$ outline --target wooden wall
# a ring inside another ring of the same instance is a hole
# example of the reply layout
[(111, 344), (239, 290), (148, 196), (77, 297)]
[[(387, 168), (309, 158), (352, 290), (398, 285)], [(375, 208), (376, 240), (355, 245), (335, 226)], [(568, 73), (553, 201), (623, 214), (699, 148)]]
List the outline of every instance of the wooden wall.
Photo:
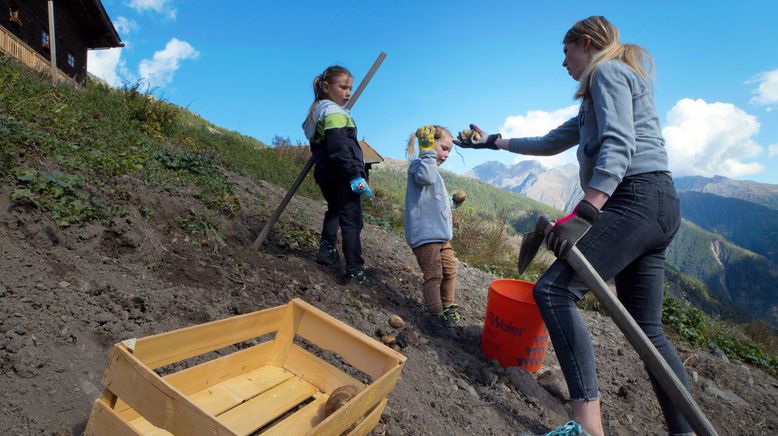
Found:
[[(50, 52), (48, 48), (43, 46), (41, 42), (42, 31), (49, 33), (48, 12), (48, 0), (0, 0), (0, 24), (45, 58), (50, 60)], [(87, 49), (82, 40), (82, 33), (72, 18), (66, 2), (60, 1), (54, 1), (57, 62), (57, 67), (64, 73), (82, 84), (86, 77), (87, 57)], [(11, 21), (11, 11), (19, 11), (20, 25)], [(69, 53), (74, 57), (74, 66), (70, 66), (67, 61)]]

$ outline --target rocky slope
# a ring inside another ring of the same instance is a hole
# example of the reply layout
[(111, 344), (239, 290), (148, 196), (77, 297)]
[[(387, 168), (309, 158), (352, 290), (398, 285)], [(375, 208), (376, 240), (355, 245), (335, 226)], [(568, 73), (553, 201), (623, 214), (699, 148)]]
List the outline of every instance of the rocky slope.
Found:
[[(243, 207), (233, 219), (221, 218), (225, 246), (210, 238), (194, 238), (181, 232), (174, 219), (204, 207), (188, 188), (181, 188), (171, 194), (127, 175), (111, 182), (129, 215), (106, 222), (60, 228), (39, 211), (10, 203), (10, 186), (0, 187), (0, 383), (0, 435), (80, 434), (85, 427), (92, 401), (102, 392), (101, 379), (110, 346), (121, 340), (153, 334), (283, 304), (297, 296), (374, 337), (390, 331), (403, 337), (401, 352), (409, 358), (375, 434), (406, 435), (436, 434), (501, 435), (525, 431), (540, 433), (568, 419), (565, 388), (551, 348), (540, 374), (530, 375), (518, 369), (501, 370), (483, 358), (476, 333), (483, 322), (490, 276), (460, 264), (459, 298), (464, 310), (464, 323), (476, 334), (461, 342), (430, 338), (424, 328), (418, 266), (401, 236), (367, 224), (363, 236), (370, 283), (363, 285), (340, 286), (338, 269), (321, 267), (313, 262), (315, 242), (325, 205), (302, 197), (294, 198), (261, 251), (253, 251), (250, 244), (283, 194), (283, 189), (231, 174), (229, 178)], [(778, 433), (778, 380), (763, 371), (706, 351), (681, 348), (680, 352), (693, 381), (692, 393), (722, 435), (768, 435)], [(606, 430), (611, 435), (662, 435), (667, 433), (640, 360), (608, 318), (596, 312), (583, 311), (595, 344), (603, 398)], [(405, 318), (406, 328), (394, 332), (386, 323), (392, 313)], [(153, 205), (154, 215), (139, 213), (138, 204)]]

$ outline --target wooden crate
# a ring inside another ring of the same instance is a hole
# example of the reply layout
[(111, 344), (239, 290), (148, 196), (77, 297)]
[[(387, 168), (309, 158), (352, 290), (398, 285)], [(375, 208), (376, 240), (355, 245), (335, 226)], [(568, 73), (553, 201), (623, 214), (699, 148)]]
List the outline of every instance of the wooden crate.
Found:
[[(295, 299), (286, 305), (143, 338), (128, 340), (114, 345), (103, 379), (104, 394), (94, 402), (85, 435), (243, 435), (256, 434), (289, 436), (295, 434), (336, 435), (365, 435), (378, 423), (391, 391), (399, 378), (406, 357), (299, 299)], [(157, 375), (156, 369), (273, 333), (273, 338), (253, 346), (163, 376)], [(351, 366), (368, 376), (372, 382), (366, 385), (294, 342), (296, 336), (323, 350), (331, 350)], [(324, 405), (333, 389), (348, 384), (358, 386), (359, 393), (329, 417), (325, 416)]]

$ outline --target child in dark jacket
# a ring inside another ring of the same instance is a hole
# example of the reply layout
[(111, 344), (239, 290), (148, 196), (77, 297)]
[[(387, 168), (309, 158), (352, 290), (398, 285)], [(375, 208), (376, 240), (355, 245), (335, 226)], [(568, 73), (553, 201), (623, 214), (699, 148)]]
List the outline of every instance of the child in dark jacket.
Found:
[(346, 263), (343, 282), (363, 284), (366, 279), (360, 238), (363, 222), (361, 195), (372, 197), (372, 192), (366, 180), (368, 176), (365, 167), (362, 152), (358, 142), (354, 120), (344, 107), (351, 95), (354, 79), (348, 70), (339, 66), (331, 66), (313, 80), (313, 85), (315, 97), (303, 126), (306, 136), (310, 142), (311, 151), (315, 159), (314, 179), (319, 186), (328, 206), (323, 223), (317, 262), (330, 266), (339, 262), (339, 256), (336, 247), (338, 227), (341, 231), (343, 252)]
[(419, 155), (409, 164), (405, 204), (405, 233), (407, 242), (414, 252), (423, 274), (423, 297), (425, 306), (429, 314), (429, 328), (435, 336), (453, 338), (455, 326), (460, 318), (458, 307), (455, 303), (455, 293), (457, 269), (457, 261), (450, 243), (453, 235), (450, 200), (438, 168), (447, 158), (452, 146), (452, 134), (446, 129), (437, 125), (420, 127), (409, 140), (406, 152), (410, 160), (415, 156), (414, 143), (418, 138), (419, 146)]

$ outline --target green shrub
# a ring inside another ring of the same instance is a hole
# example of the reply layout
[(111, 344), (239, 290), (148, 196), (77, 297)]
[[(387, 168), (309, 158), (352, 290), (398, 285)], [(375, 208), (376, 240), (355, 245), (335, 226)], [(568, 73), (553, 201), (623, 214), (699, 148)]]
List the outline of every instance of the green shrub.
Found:
[(117, 210), (104, 205), (94, 196), (80, 189), (79, 179), (74, 176), (70, 176), (59, 173), (46, 174), (31, 168), (23, 167), (16, 167), (12, 171), (17, 183), (11, 194), (11, 200), (18, 204), (26, 204), (49, 212), (56, 223), (63, 226), (89, 221), (95, 219), (107, 219), (117, 214)]
[[(202, 245), (204, 241), (212, 240), (217, 242), (220, 246), (226, 246), (225, 237), (216, 219), (212, 214), (206, 213), (202, 214), (192, 213), (192, 215), (186, 216), (180, 216), (176, 218), (176, 222), (181, 230), (187, 234), (186, 241), (194, 243), (198, 245)], [(190, 236), (198, 236), (203, 237), (198, 239), (191, 238)]]

